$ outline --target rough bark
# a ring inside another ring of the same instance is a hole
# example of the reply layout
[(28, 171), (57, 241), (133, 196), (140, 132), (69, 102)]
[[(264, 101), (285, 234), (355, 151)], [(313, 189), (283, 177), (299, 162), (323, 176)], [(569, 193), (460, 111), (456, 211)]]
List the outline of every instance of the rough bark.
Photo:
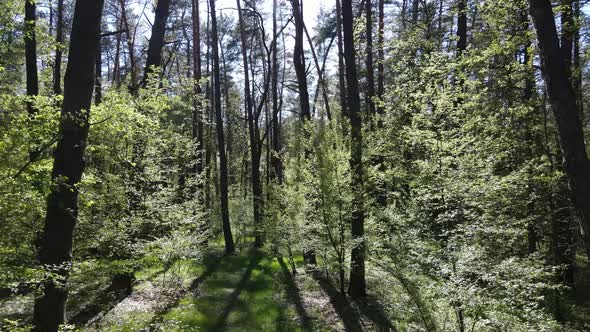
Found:
[(377, 96), (379, 99), (379, 104), (377, 107), (377, 113), (382, 115), (384, 111), (383, 107), (384, 87), (384, 0), (379, 0), (378, 7), (378, 52), (377, 85)]
[(567, 70), (565, 61), (560, 46), (552, 8), (550, 0), (529, 0), (530, 13), (537, 33), (538, 44), (543, 65), (542, 70), (546, 87), (548, 99), (555, 119), (562, 153), (564, 170), (568, 178), (569, 186), (573, 196), (573, 200), (581, 218), (580, 222), (583, 233), (583, 238), (586, 250), (590, 252), (590, 238), (587, 234), (590, 230), (590, 164), (587, 154), (584, 139), (582, 125), (580, 120), (575, 96)]
[(348, 115), (348, 110), (346, 97), (347, 93), (345, 82), (345, 69), (343, 47), (342, 24), (342, 15), (341, 4), (340, 0), (336, 0), (337, 33), (338, 55), (338, 70), (339, 84), (340, 100), (341, 112), (346, 118)]
[(351, 233), (352, 240), (355, 242), (351, 252), (351, 259), (350, 282), (348, 290), (349, 295), (356, 297), (366, 297), (365, 262), (364, 219), (364, 190), (363, 185), (364, 173), (362, 157), (362, 124), (360, 100), (357, 74), (355, 49), (354, 46), (352, 0), (343, 0), (342, 5), (344, 45), (344, 55), (346, 67), (346, 78), (348, 89), (348, 100), (351, 130), (351, 157), (350, 162), (351, 166), (353, 195), (352, 204)]
[[(34, 0), (25, 0), (25, 27), (24, 31), (25, 51), (26, 73), (26, 91), (28, 97), (32, 97), (37, 96), (39, 91), (38, 82), (36, 40), (36, 4)], [(30, 115), (32, 115), (36, 112), (34, 108), (32, 100), (27, 100), (27, 109)]]
[(308, 88), (306, 76), (306, 68), (304, 51), (303, 46), (303, 41), (304, 27), (303, 16), (299, 0), (291, 0), (295, 25), (295, 44), (293, 54), (294, 69), (295, 69), (298, 85), (299, 100), (300, 108), (300, 118), (304, 121), (311, 119)]
[(366, 57), (365, 61), (366, 69), (366, 110), (368, 117), (372, 117), (375, 112), (375, 105), (373, 100), (375, 87), (374, 86), (374, 75), (373, 52), (373, 36), (372, 5), (372, 0), (365, 0), (365, 16), (366, 52)]
[(162, 51), (164, 44), (166, 28), (166, 24), (169, 14), (171, 0), (158, 0), (157, 6), (156, 6), (154, 22), (152, 26), (151, 35), (148, 46), (146, 63), (141, 86), (145, 88), (148, 81), (148, 77), (152, 72), (154, 67), (160, 67), (162, 60)]
[(200, 83), (202, 77), (201, 68), (201, 42), (200, 27), (199, 4), (199, 0), (192, 0), (192, 18), (193, 48), (192, 52), (193, 60), (193, 70), (194, 88), (193, 109), (191, 114), (192, 118), (192, 138), (194, 142), (195, 154), (196, 159), (193, 170), (194, 175), (197, 179), (198, 183), (194, 187), (196, 188), (199, 201), (202, 202), (204, 197), (203, 192), (204, 187), (202, 178), (203, 168), (203, 159), (204, 137), (203, 132), (204, 128), (203, 121), (202, 103), (200, 101), (200, 95), (202, 91)]
[(85, 165), (84, 156), (89, 126), (88, 122), (95, 76), (95, 65), (100, 33), (100, 22), (103, 4), (103, 0), (76, 1), (69, 53), (68, 64), (65, 79), (64, 96), (58, 142), (54, 154), (52, 181), (54, 185), (47, 199), (47, 211), (42, 235), (39, 242), (39, 262), (45, 268), (60, 276), (61, 280), (49, 279), (44, 282), (42, 294), (35, 301), (33, 322), (36, 331), (57, 331), (60, 324), (64, 324), (67, 294), (66, 284), (72, 261), (73, 234), (78, 212), (78, 187)]
[(222, 225), (225, 243), (225, 250), (226, 254), (232, 254), (235, 249), (230, 225), (228, 201), (228, 177), (227, 160), (226, 156), (223, 119), (221, 105), (221, 92), (220, 71), (219, 48), (219, 43), (217, 27), (217, 21), (215, 7), (215, 0), (209, 0), (211, 20), (211, 37), (212, 47), (213, 69), (214, 91), (215, 114), (219, 159), (219, 185)]

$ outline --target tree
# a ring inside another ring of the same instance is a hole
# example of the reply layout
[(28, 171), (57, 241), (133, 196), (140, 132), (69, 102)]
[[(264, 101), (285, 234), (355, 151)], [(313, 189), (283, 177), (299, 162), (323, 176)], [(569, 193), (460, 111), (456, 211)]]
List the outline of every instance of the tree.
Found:
[[(36, 2), (33, 0), (25, 0), (25, 27), (24, 32), (26, 67), (26, 84), (27, 96), (32, 97), (37, 96), (39, 92), (39, 88), (37, 66), (37, 58), (36, 27)], [(29, 114), (33, 115), (35, 112), (32, 100), (27, 100), (27, 106)]]
[(345, 64), (346, 68), (346, 81), (348, 89), (348, 101), (351, 132), (351, 155), (350, 164), (352, 176), (352, 180), (351, 185), (354, 191), (352, 204), (351, 235), (354, 242), (351, 254), (351, 259), (350, 282), (348, 290), (349, 295), (356, 297), (364, 297), (366, 293), (365, 266), (364, 214), (364, 190), (363, 185), (364, 177), (362, 137), (362, 122), (360, 106), (360, 101), (356, 65), (356, 59), (353, 32), (354, 28), (352, 6), (352, 0), (342, 0), (342, 6), (343, 40)]
[(73, 235), (78, 213), (78, 185), (85, 167), (84, 155), (89, 127), (89, 115), (95, 76), (95, 66), (100, 36), (100, 26), (103, 4), (103, 0), (94, 0), (90, 1), (76, 1), (66, 73), (65, 77), (64, 96), (57, 145), (54, 152), (54, 160), (51, 178), (54, 185), (47, 199), (47, 211), (44, 226), (39, 245), (39, 262), (46, 270), (55, 274), (58, 278), (52, 277), (44, 281), (42, 294), (35, 301), (33, 322), (37, 331), (57, 331), (59, 326), (65, 322), (65, 305), (68, 293), (66, 285), (72, 262)]
[[(295, 43), (293, 53), (293, 63), (297, 79), (297, 86), (299, 105), (299, 114), (304, 132), (306, 129), (306, 123), (311, 120), (311, 112), (309, 102), (309, 97), (306, 74), (305, 56), (303, 46), (304, 25), (300, 0), (291, 0), (295, 27)], [(305, 248), (303, 253), (304, 259), (306, 265), (313, 265), (317, 264), (315, 252), (312, 248)], [(310, 151), (305, 151), (306, 158)]]
[(56, 44), (55, 51), (55, 60), (53, 76), (53, 92), (57, 95), (62, 93), (61, 85), (61, 67), (62, 63), (63, 43), (63, 10), (64, 0), (58, 0), (57, 9), (56, 32), (55, 40)]
[(225, 243), (225, 250), (226, 254), (231, 254), (235, 251), (229, 218), (228, 195), (228, 178), (227, 161), (225, 145), (223, 119), (221, 105), (221, 93), (220, 70), (218, 29), (215, 6), (215, 0), (209, 0), (210, 5), (211, 25), (211, 37), (212, 47), (213, 69), (214, 93), (214, 101), (216, 124), (218, 149), (219, 157), (219, 173), (220, 197), (222, 224)]
[[(192, 52), (193, 58), (193, 66), (194, 92), (192, 118), (192, 134), (193, 140), (196, 140), (195, 149), (196, 157), (195, 164), (193, 171), (198, 178), (203, 174), (203, 157), (204, 137), (203, 133), (204, 129), (203, 122), (202, 104), (200, 103), (198, 98), (202, 91), (200, 83), (201, 78), (201, 38), (200, 31), (199, 0), (192, 0), (192, 21), (193, 43), (193, 48)], [(203, 190), (202, 179), (199, 179), (199, 183), (197, 186), (199, 198), (202, 202), (203, 196)]]
[(574, 203), (580, 215), (584, 241), (587, 252), (590, 252), (590, 162), (587, 155), (582, 126), (579, 116), (576, 99), (568, 73), (563, 51), (560, 47), (551, 2), (547, 0), (529, 0), (529, 7), (537, 35), (540, 55), (543, 65), (542, 70), (549, 101), (556, 123), (563, 160), (564, 169), (567, 176)]
[(246, 30), (241, 5), (241, 0), (237, 0), (238, 15), (242, 57), (244, 73), (244, 94), (250, 144), (251, 166), (251, 172), (252, 194), (255, 230), (255, 247), (262, 247), (262, 239), (263, 207), (263, 192), (260, 174), (261, 147), (259, 135), (257, 116), (254, 115), (252, 96), (250, 88), (250, 82), (248, 60), (246, 49), (247, 42), (246, 39)]
[(272, 168), (271, 173), (272, 178), (277, 180), (280, 185), (283, 180), (283, 168), (281, 156), (281, 141), (280, 118), (280, 111), (278, 87), (278, 73), (279, 69), (277, 49), (277, 40), (278, 36), (277, 23), (277, 0), (273, 0), (273, 38), (271, 46), (272, 60), (272, 76), (271, 80), (272, 108), (272, 134), (271, 138), (272, 142), (271, 164)]
[(145, 88), (148, 81), (148, 77), (152, 72), (152, 67), (160, 67), (162, 60), (162, 49), (164, 45), (166, 26), (170, 10), (170, 6), (171, 0), (158, 0), (155, 12), (155, 16), (147, 51), (147, 56), (143, 79), (141, 85)]
[(365, 17), (366, 51), (366, 82), (367, 86), (366, 93), (366, 109), (368, 117), (373, 117), (375, 112), (375, 105), (373, 100), (374, 94), (374, 79), (373, 56), (373, 33), (372, 8), (372, 4), (371, 0), (365, 0)]

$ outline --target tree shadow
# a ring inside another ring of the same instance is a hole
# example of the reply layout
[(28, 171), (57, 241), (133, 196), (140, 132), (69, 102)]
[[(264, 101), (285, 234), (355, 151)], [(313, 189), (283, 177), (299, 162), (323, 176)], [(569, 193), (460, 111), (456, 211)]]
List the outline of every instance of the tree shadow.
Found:
[[(203, 262), (205, 266), (205, 271), (194, 280), (192, 282), (188, 290), (192, 293), (196, 293), (200, 285), (219, 268), (221, 261), (221, 257), (222, 257), (219, 253), (211, 251), (204, 258)], [(166, 315), (181, 302), (182, 296), (179, 296), (175, 301), (159, 312), (153, 318), (148, 326), (157, 326), (162, 323), (163, 320)]]
[(303, 331), (313, 331), (311, 319), (304, 307), (300, 294), (299, 288), (298, 287), (293, 280), (292, 276), (284, 261), (282, 257), (278, 257), (277, 260), (281, 267), (283, 274), (283, 279), (285, 283), (287, 294), (290, 300), (295, 306), (297, 313), (301, 320), (302, 326)]
[(396, 330), (393, 325), (388, 318), (383, 309), (383, 307), (376, 298), (368, 295), (362, 302), (357, 303), (360, 311), (362, 315), (366, 317), (370, 320), (377, 326), (379, 331), (383, 331), (392, 332)]
[(262, 257), (260, 253), (254, 250), (250, 255), (250, 261), (236, 288), (232, 292), (228, 297), (227, 304), (219, 316), (215, 324), (211, 330), (214, 331), (223, 331), (227, 323), (229, 315), (238, 303), (238, 299), (243, 290), (245, 289), (250, 279), (253, 270), (258, 266), (260, 261)]
[(314, 273), (313, 277), (322, 289), (328, 296), (333, 307), (343, 323), (346, 331), (350, 331), (354, 332), (359, 331), (363, 331), (360, 316), (356, 309), (351, 304), (347, 297), (341, 293), (323, 276), (319, 273)]

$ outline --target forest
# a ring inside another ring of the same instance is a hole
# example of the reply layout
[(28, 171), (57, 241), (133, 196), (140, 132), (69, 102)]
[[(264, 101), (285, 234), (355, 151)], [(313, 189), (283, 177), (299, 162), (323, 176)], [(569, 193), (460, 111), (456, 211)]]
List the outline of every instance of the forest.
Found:
[(0, 331), (388, 331), (430, 332), (525, 331), (590, 331), (590, 164), (587, 141), (590, 128), (590, 5), (581, 0), (0, 0)]

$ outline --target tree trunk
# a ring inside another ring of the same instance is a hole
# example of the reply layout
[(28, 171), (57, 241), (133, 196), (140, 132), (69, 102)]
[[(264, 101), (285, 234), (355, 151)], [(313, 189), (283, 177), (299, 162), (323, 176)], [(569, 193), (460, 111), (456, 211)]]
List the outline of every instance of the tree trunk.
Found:
[(129, 86), (129, 91), (133, 93), (136, 89), (137, 79), (137, 71), (134, 53), (134, 36), (132, 36), (129, 23), (128, 23), (126, 11), (126, 0), (120, 0), (122, 20), (125, 29), (130, 65), (130, 77), (131, 75)]
[(55, 61), (53, 75), (53, 91), (56, 96), (62, 93), (61, 84), (61, 69), (63, 49), (63, 0), (58, 0), (57, 6), (57, 10), (56, 31), (56, 38)]
[[(295, 27), (295, 42), (293, 54), (293, 60), (294, 68), (296, 73), (298, 90), (300, 111), (299, 115), (302, 123), (302, 130), (306, 132), (306, 123), (311, 120), (311, 114), (310, 110), (308, 88), (307, 84), (305, 58), (303, 46), (303, 41), (304, 25), (301, 7), (300, 0), (291, 0)], [(307, 265), (316, 265), (317, 263), (315, 251), (309, 248), (304, 248), (303, 253), (304, 263)], [(306, 149), (305, 153), (306, 158), (309, 153)], [(309, 237), (309, 234), (304, 235)]]
[[(377, 79), (377, 95), (379, 99), (379, 104), (377, 108), (377, 113), (382, 115), (384, 111), (383, 107), (384, 87), (384, 0), (379, 0), (378, 7), (379, 14), (378, 23), (378, 65), (377, 72), (378, 70)], [(381, 121), (378, 122), (381, 123)]]
[[(28, 97), (32, 97), (37, 96), (39, 91), (38, 80), (36, 46), (36, 2), (33, 0), (25, 0), (25, 27), (24, 32), (26, 72), (26, 90)], [(27, 100), (27, 107), (29, 115), (34, 115), (35, 111), (32, 99)]]
[(543, 67), (542, 69), (550, 105), (556, 121), (565, 172), (568, 178), (569, 186), (573, 195), (574, 204), (580, 215), (584, 242), (587, 252), (590, 251), (590, 166), (584, 141), (583, 131), (577, 108), (575, 94), (572, 88), (562, 51), (560, 47), (550, 0), (529, 0), (530, 12), (536, 30)]
[(148, 81), (148, 77), (152, 72), (154, 67), (158, 67), (161, 65), (162, 55), (162, 51), (164, 44), (166, 24), (169, 14), (171, 0), (158, 0), (155, 12), (155, 16), (147, 51), (147, 59), (141, 86), (145, 88)]
[(212, 46), (213, 67), (214, 95), (216, 126), (220, 167), (219, 174), (220, 198), (222, 225), (225, 243), (225, 250), (226, 254), (231, 254), (235, 251), (229, 218), (228, 195), (228, 174), (224, 135), (222, 111), (221, 106), (221, 91), (220, 72), (219, 49), (219, 44), (217, 26), (217, 21), (215, 7), (215, 0), (209, 0), (210, 5)]
[(59, 283), (53, 278), (44, 281), (43, 294), (35, 299), (33, 323), (36, 331), (57, 331), (60, 324), (64, 324), (67, 293), (66, 284), (72, 261), (73, 234), (78, 212), (78, 187), (85, 165), (84, 156), (89, 126), (89, 113), (94, 85), (96, 56), (99, 43), (100, 28), (103, 0), (76, 1), (70, 44), (68, 64), (65, 79), (64, 96), (58, 142), (55, 150), (51, 182), (55, 183), (47, 199), (47, 212), (43, 231), (39, 244), (39, 262), (45, 268), (64, 279)]
[(238, 15), (242, 57), (244, 70), (244, 92), (246, 104), (246, 112), (248, 124), (248, 128), (250, 143), (251, 164), (252, 192), (255, 232), (255, 247), (260, 248), (262, 245), (263, 205), (263, 191), (260, 173), (261, 147), (258, 132), (258, 128), (257, 117), (254, 116), (253, 104), (250, 86), (249, 67), (246, 49), (247, 41), (241, 5), (241, 0), (237, 0)]
[(272, 75), (271, 79), (272, 101), (272, 138), (271, 169), (271, 177), (276, 180), (281, 185), (283, 181), (283, 168), (281, 156), (281, 148), (279, 112), (280, 111), (278, 93), (278, 71), (277, 38), (277, 0), (273, 0), (273, 38), (271, 47), (272, 57)]
[(466, 50), (467, 44), (467, 0), (458, 0), (457, 7), (458, 12), (457, 21), (458, 26), (457, 27), (457, 38), (458, 36), (457, 45), (457, 54), (460, 55)]
[(302, 13), (299, 0), (291, 0), (295, 25), (295, 44), (293, 54), (294, 69), (295, 69), (298, 85), (299, 100), (300, 108), (300, 118), (304, 121), (311, 119), (311, 115), (309, 101), (309, 96), (306, 75), (305, 54), (304, 56), (303, 41), (304, 25)]
[(372, 118), (375, 112), (375, 105), (373, 100), (374, 94), (374, 79), (373, 56), (373, 33), (372, 26), (373, 28), (372, 15), (372, 4), (371, 0), (365, 0), (365, 20), (366, 24), (365, 28), (366, 38), (366, 78), (367, 82), (366, 99), (366, 111), (368, 116), (368, 120)]
[(341, 112), (343, 116), (348, 117), (348, 113), (346, 97), (347, 93), (345, 82), (345, 73), (344, 54), (343, 47), (342, 24), (342, 15), (341, 4), (340, 0), (336, 0), (337, 31), (338, 55), (338, 68), (339, 84), (340, 100)]
[(346, 78), (348, 89), (348, 104), (350, 108), (351, 142), (351, 157), (350, 162), (351, 166), (353, 195), (352, 204), (351, 233), (352, 240), (355, 242), (351, 252), (351, 259), (350, 282), (348, 290), (349, 295), (356, 297), (366, 297), (365, 264), (364, 217), (364, 190), (363, 186), (364, 174), (362, 155), (362, 123), (359, 92), (357, 75), (353, 31), (354, 27), (353, 23), (352, 0), (343, 0), (342, 6), (344, 41), (344, 54), (346, 66)]
[(192, 118), (191, 124), (192, 126), (192, 138), (194, 142), (195, 154), (196, 159), (193, 172), (198, 182), (194, 187), (197, 191), (198, 201), (202, 203), (204, 196), (203, 190), (204, 188), (202, 176), (203, 170), (203, 154), (204, 140), (203, 129), (204, 131), (202, 105), (200, 101), (201, 87), (200, 82), (202, 77), (201, 68), (201, 45), (199, 7), (199, 0), (192, 0), (192, 22), (193, 44), (193, 70), (194, 88), (193, 109), (191, 114)]

